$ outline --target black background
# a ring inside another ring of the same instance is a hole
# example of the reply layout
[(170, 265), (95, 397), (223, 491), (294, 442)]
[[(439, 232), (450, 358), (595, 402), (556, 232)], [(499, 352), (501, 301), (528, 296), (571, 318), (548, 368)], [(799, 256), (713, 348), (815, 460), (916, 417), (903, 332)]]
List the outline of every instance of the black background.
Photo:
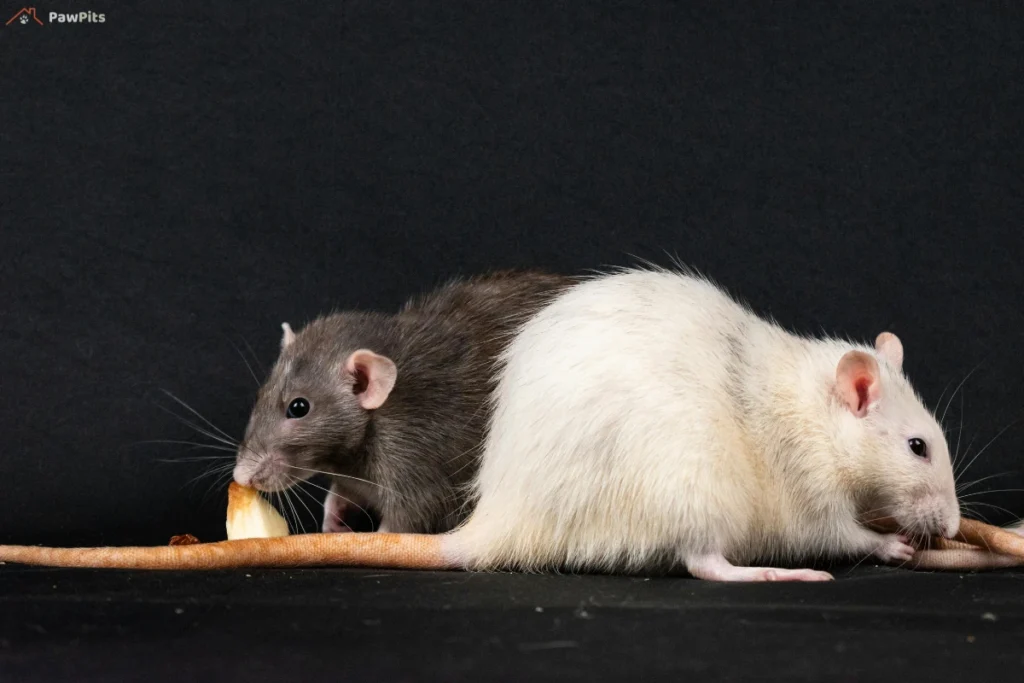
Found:
[[(235, 436), (240, 435), (256, 388), (237, 350), (252, 345), (262, 370), (274, 360), (282, 320), (298, 324), (334, 307), (395, 308), (409, 295), (452, 276), (501, 267), (542, 267), (570, 273), (647, 258), (666, 265), (674, 254), (792, 329), (870, 339), (886, 328), (903, 337), (909, 375), (932, 407), (976, 366), (946, 417), (952, 441), (975, 452), (1010, 425), (972, 467), (968, 478), (1009, 472), (975, 488), (998, 490), (1024, 487), (1021, 371), (1024, 189), (1024, 17), (1019, 7), (982, 3), (770, 3), (594, 2), (264, 2), (193, 4), (156, 0), (134, 4), (43, 6), (38, 9), (106, 11), (106, 24), (0, 27), (0, 252), (0, 542), (163, 543), (171, 534), (189, 532), (214, 540), (223, 534), (223, 491), (186, 483), (209, 467), (182, 446), (137, 444), (150, 439), (191, 439), (191, 431), (161, 409), (175, 406), (157, 390), (168, 389)], [(1010, 491), (972, 498), (1008, 509), (977, 508), (995, 522), (1024, 513), (1023, 494)]]

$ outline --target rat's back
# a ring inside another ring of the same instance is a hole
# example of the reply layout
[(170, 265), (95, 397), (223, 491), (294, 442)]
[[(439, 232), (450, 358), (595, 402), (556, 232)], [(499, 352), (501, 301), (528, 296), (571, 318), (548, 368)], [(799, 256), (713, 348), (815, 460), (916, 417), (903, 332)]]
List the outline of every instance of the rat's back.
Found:
[(391, 513), (390, 529), (434, 533), (448, 530), (462, 520), (469, 509), (464, 505), (469, 484), (475, 474), (490, 405), (488, 399), (494, 387), (496, 359), (521, 325), (574, 280), (567, 277), (545, 273), (505, 271), (453, 281), (410, 300), (393, 318), (388, 318), (381, 351), (396, 363), (398, 379), (387, 403), (373, 413), (374, 439), (366, 445), (370, 464), (362, 476), (376, 482), (385, 482), (392, 491), (377, 494)]
[(415, 296), (406, 303), (398, 315), (411, 327), (416, 327), (418, 321), (432, 325), (431, 331), (437, 328), (438, 320), (446, 324), (436, 333), (468, 339), (471, 343), (470, 348), (464, 349), (459, 353), (471, 352), (492, 360), (502, 351), (510, 338), (524, 322), (564, 289), (576, 281), (571, 277), (538, 271), (510, 271), (498, 271), (467, 278), (457, 278), (428, 293)]

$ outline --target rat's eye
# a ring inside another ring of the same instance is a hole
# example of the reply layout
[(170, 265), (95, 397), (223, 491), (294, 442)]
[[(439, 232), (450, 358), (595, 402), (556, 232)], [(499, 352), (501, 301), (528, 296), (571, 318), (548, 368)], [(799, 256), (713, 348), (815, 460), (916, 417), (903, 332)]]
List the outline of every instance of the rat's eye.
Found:
[(309, 402), (304, 398), (295, 398), (289, 405), (286, 411), (286, 417), (292, 419), (297, 418), (301, 418), (308, 414), (310, 407)]
[(919, 457), (926, 458), (928, 457), (928, 451), (926, 443), (921, 438), (912, 438), (908, 440), (908, 445), (912, 452)]

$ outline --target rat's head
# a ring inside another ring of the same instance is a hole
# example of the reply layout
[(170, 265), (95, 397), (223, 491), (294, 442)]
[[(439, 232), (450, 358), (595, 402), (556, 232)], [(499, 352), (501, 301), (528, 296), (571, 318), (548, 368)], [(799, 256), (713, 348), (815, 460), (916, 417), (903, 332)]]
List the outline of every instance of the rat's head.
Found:
[(348, 352), (338, 349), (331, 318), (316, 320), (297, 334), (284, 322), (280, 355), (268, 379), (261, 388), (237, 455), (234, 478), (239, 484), (270, 492), (283, 490), (324, 470), (359, 447), (364, 440), (371, 412), (385, 403), (397, 379), (396, 365), (388, 358), (365, 349)]
[(876, 340), (875, 354), (857, 350), (847, 352), (838, 363), (836, 370), (836, 389), (840, 407), (839, 418), (840, 441), (848, 452), (850, 467), (859, 491), (865, 492), (864, 511), (866, 518), (892, 517), (907, 533), (952, 537), (959, 528), (960, 513), (951, 461), (944, 433), (934, 416), (924, 405), (902, 373), (903, 347), (896, 335), (884, 331)]

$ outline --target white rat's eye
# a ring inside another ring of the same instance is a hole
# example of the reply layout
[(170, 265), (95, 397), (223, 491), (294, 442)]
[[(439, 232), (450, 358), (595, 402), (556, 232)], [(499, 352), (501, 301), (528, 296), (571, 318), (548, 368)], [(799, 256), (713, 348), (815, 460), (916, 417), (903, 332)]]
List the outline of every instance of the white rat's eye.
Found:
[(286, 418), (293, 419), (301, 418), (308, 414), (310, 407), (309, 402), (304, 398), (295, 398), (289, 405), (286, 411)]
[(908, 445), (911, 451), (916, 455), (923, 458), (928, 458), (928, 451), (926, 443), (921, 438), (912, 438), (908, 440)]

